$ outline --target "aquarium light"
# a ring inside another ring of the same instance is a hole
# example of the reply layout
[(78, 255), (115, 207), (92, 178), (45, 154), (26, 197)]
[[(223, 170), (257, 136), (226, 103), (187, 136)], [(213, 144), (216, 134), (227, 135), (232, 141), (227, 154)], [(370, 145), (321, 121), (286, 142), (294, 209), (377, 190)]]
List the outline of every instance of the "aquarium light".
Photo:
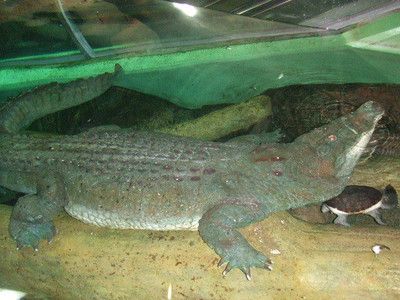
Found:
[(183, 3), (179, 3), (173, 2), (173, 6), (178, 9), (186, 15), (190, 17), (195, 17), (193, 16), (197, 15), (198, 9), (195, 7), (191, 5)]

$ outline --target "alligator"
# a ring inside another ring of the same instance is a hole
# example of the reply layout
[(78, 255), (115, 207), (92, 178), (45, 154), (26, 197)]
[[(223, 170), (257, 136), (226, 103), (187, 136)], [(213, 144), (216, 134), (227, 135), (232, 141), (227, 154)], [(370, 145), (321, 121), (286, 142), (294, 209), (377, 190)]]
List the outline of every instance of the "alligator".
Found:
[[(57, 232), (52, 219), (63, 210), (73, 217), (87, 223), (111, 228), (161, 230), (198, 230), (201, 237), (221, 258), (219, 265), (226, 264), (224, 275), (234, 268), (240, 269), (251, 280), (250, 267), (272, 269), (272, 262), (262, 253), (252, 247), (237, 229), (262, 220), (267, 217), (270, 213), (322, 202), (339, 194), (345, 187), (359, 158), (384, 112), (376, 102), (367, 102), (355, 111), (301, 136), (291, 143), (256, 144), (247, 142), (210, 142), (158, 133), (114, 128), (95, 128), (76, 135), (63, 135), (41, 134), (23, 131), (34, 119), (45, 113), (74, 105), (105, 88), (115, 74), (103, 74), (98, 77), (40, 88), (9, 101), (0, 112), (0, 186), (27, 194), (19, 198), (13, 209), (9, 227), (10, 234), (16, 240), (17, 248), (31, 247), (37, 250), (40, 240), (51, 240)], [(89, 82), (91, 89), (82, 88)]]

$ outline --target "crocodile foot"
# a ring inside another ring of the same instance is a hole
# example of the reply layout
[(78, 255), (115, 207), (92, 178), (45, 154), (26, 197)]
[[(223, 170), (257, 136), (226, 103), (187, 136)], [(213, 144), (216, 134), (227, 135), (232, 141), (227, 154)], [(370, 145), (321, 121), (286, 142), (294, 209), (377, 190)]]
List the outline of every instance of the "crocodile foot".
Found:
[(238, 247), (233, 251), (225, 252), (223, 255), (221, 252), (221, 259), (217, 266), (221, 267), (224, 263), (228, 263), (227, 264), (223, 273), (224, 276), (230, 271), (235, 268), (240, 269), (245, 275), (248, 280), (251, 280), (250, 268), (253, 267), (263, 268), (272, 271), (272, 262), (265, 255), (258, 251), (254, 249), (249, 249), (246, 247)]
[(16, 241), (18, 250), (24, 247), (32, 247), (37, 252), (40, 240), (47, 240), (49, 243), (56, 234), (56, 229), (52, 222), (37, 223), (31, 222), (26, 222), (18, 220), (11, 220), (9, 229), (11, 235)]
[(9, 230), (10, 234), (16, 241), (18, 249), (24, 247), (32, 247), (37, 252), (40, 240), (46, 240), (50, 242), (56, 233), (56, 229), (51, 219), (46, 216), (45, 211), (41, 209), (37, 195), (27, 195), (20, 198), (14, 208), (10, 221)]

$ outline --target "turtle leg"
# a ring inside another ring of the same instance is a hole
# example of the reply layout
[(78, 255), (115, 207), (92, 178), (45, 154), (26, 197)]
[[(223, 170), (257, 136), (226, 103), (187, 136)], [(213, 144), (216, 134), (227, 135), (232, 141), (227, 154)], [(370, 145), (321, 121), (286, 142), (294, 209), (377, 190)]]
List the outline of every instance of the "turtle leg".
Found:
[(327, 213), (331, 211), (330, 210), (329, 208), (326, 204), (322, 204), (321, 208), (321, 212), (323, 213)]
[(347, 215), (337, 215), (337, 216), (334, 221), (335, 224), (340, 225), (347, 226), (349, 227), (350, 225), (347, 220)]
[(249, 203), (231, 202), (217, 205), (206, 212), (199, 221), (199, 233), (202, 238), (221, 258), (219, 266), (227, 262), (227, 265), (223, 273), (224, 276), (233, 268), (239, 268), (245, 274), (247, 279), (251, 280), (250, 269), (252, 267), (264, 268), (271, 270), (271, 263), (265, 255), (254, 249), (240, 233), (235, 228), (240, 228), (261, 220), (265, 218), (267, 210), (258, 203)]
[(367, 214), (369, 215), (375, 219), (373, 220), (377, 221), (375, 222), (381, 225), (386, 225), (386, 224), (382, 219), (381, 212), (377, 209), (371, 211)]

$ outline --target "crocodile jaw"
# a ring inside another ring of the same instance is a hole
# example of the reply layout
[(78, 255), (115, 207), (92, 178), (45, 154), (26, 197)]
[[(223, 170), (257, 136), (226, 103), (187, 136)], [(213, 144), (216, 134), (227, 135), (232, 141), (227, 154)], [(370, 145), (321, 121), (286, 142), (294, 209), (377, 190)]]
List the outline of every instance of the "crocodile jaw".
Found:
[(331, 170), (324, 175), (333, 176), (342, 181), (347, 181), (370, 139), (378, 121), (380, 120), (384, 112), (382, 108), (377, 103), (370, 101), (359, 107), (355, 112), (339, 118), (324, 126), (313, 130), (312, 131), (297, 138), (293, 144), (297, 149), (303, 153), (314, 153), (314, 155), (302, 155), (306, 158), (300, 157), (298, 159), (299, 164), (306, 168), (308, 174), (321, 174), (320, 167), (322, 163), (331, 166), (329, 170)]
[(350, 124), (349, 126), (345, 123), (349, 130), (354, 132), (354, 134), (359, 136), (355, 140), (353, 145), (346, 151), (344, 155), (338, 157), (336, 164), (338, 178), (348, 178), (351, 174), (355, 166), (370, 140), (373, 133), (378, 122), (382, 117), (384, 113), (383, 109), (375, 103), (370, 101), (362, 105), (354, 114), (350, 114), (347, 118)]
[(359, 140), (349, 152), (345, 155), (344, 161), (341, 165), (339, 169), (338, 167), (337, 177), (349, 177), (352, 171), (360, 157), (363, 153), (365, 148), (369, 141), (375, 129), (371, 129), (371, 130), (361, 135), (360, 139)]

